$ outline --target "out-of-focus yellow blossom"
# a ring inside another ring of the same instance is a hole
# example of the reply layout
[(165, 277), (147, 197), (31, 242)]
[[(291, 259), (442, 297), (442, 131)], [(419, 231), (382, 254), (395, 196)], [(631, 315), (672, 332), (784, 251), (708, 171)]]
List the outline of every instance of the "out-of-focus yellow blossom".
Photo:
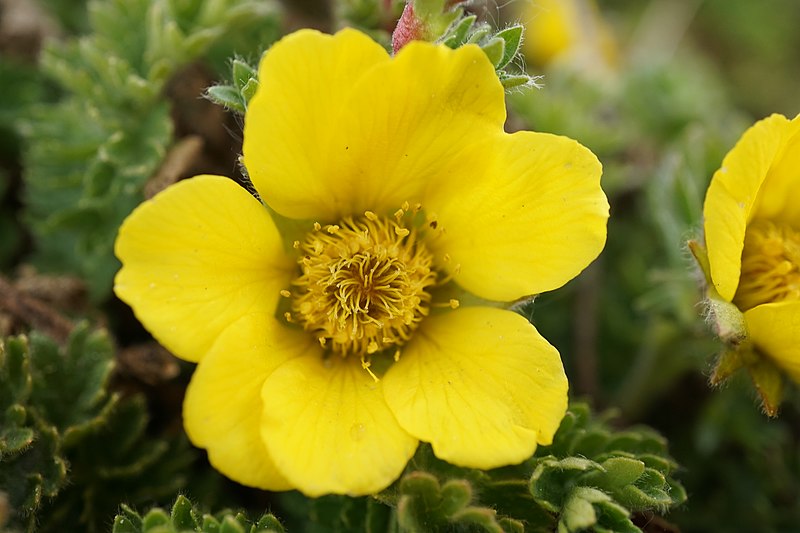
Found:
[(616, 39), (593, 0), (527, 0), (520, 2), (522, 9), (521, 18), (526, 27), (525, 38), (523, 42), (523, 52), (527, 59), (538, 66), (542, 66), (561, 63), (568, 63), (575, 67), (592, 71), (616, 68), (619, 59)]
[[(121, 227), (115, 251), (123, 263), (114, 289), (155, 337), (180, 358), (199, 363), (185, 397), (184, 423), (191, 442), (206, 449), (213, 466), (242, 484), (275, 490), (296, 488), (311, 496), (332, 493), (359, 495), (381, 490), (398, 477), (420, 441), (430, 442), (437, 457), (468, 467), (491, 468), (523, 461), (540, 444), (550, 443), (567, 406), (567, 382), (558, 353), (521, 315), (489, 305), (460, 305), (448, 289), (456, 286), (485, 300), (507, 302), (560, 287), (589, 264), (604, 247), (608, 204), (600, 186), (601, 165), (590, 151), (568, 138), (533, 132), (504, 133), (504, 91), (483, 51), (472, 45), (455, 50), (425, 42), (411, 42), (394, 57), (362, 33), (346, 29), (332, 36), (305, 29), (283, 38), (261, 59), (258, 90), (245, 113), (243, 160), (261, 201), (228, 178), (206, 175), (179, 182), (136, 209)], [(303, 227), (304, 236), (294, 238), (291, 228)]]
[(800, 382), (800, 115), (792, 120), (776, 114), (758, 122), (744, 133), (740, 140), (724, 159), (721, 167), (714, 175), (708, 190), (704, 206), (704, 227), (711, 282), (722, 300), (735, 304), (743, 314), (746, 336), (760, 355), (767, 357), (786, 372), (795, 382)]

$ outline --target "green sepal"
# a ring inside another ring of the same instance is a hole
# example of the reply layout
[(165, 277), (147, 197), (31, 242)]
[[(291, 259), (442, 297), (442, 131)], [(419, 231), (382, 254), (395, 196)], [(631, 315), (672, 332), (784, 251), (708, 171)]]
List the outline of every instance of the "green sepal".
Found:
[(747, 330), (743, 314), (736, 305), (723, 299), (716, 290), (711, 275), (710, 264), (706, 250), (698, 241), (690, 240), (688, 246), (700, 269), (704, 276), (707, 290), (707, 302), (709, 309), (710, 317), (713, 322), (717, 335), (726, 343), (730, 345), (735, 345), (747, 340)]
[(484, 23), (480, 23), (474, 26), (471, 33), (467, 39), (466, 44), (478, 44), (485, 39), (489, 40), (488, 39), (491, 33), (491, 28), (488, 24)]
[(713, 385), (719, 385), (733, 375), (737, 371), (744, 367), (748, 364), (743, 351), (739, 349), (724, 349), (719, 355), (713, 369), (709, 382)]
[(457, 20), (442, 38), (440, 42), (453, 49), (457, 48), (466, 43), (471, 30), (477, 19), (477, 15), (469, 15)]
[(476, 23), (477, 19), (475, 15), (464, 16), (461, 9), (454, 21), (437, 40), (452, 49), (468, 44), (476, 44), (481, 48), (495, 68), (496, 73), (505, 90), (509, 90), (526, 86), (537, 86), (535, 77), (522, 73), (509, 73), (504, 70), (519, 54), (524, 28), (521, 24), (512, 25), (495, 33), (487, 23)]
[(208, 99), (213, 102), (224, 107), (229, 110), (243, 115), (246, 111), (248, 103), (255, 94), (258, 84), (258, 76), (257, 69), (241, 59), (237, 58), (231, 62), (231, 83), (216, 85), (208, 88), (204, 95)]
[(716, 291), (712, 287), (708, 287), (708, 303), (710, 319), (712, 320), (716, 332), (720, 339), (727, 344), (733, 346), (739, 345), (747, 340), (748, 336), (744, 315), (738, 307), (734, 304), (721, 299)]
[(517, 24), (506, 28), (497, 33), (494, 37), (504, 40), (503, 54), (499, 61), (495, 63), (495, 67), (498, 71), (504, 68), (517, 56), (521, 45), (524, 29), (523, 25)]
[(258, 79), (258, 74), (256, 69), (241, 59), (237, 58), (232, 61), (232, 80), (236, 88), (241, 91), (251, 80)]
[(259, 85), (258, 80), (254, 78), (249, 80), (248, 80), (246, 84), (241, 88), (240, 93), (245, 102), (249, 102), (253, 98)]
[(693, 239), (688, 241), (687, 240), (687, 245), (703, 275), (707, 285), (714, 285), (711, 277), (710, 264), (705, 247), (698, 241)]
[(753, 346), (750, 340), (743, 312), (736, 305), (721, 298), (713, 285), (707, 252), (703, 246), (696, 241), (689, 241), (688, 245), (700, 268), (704, 275), (707, 286), (707, 302), (710, 317), (717, 335), (727, 346), (717, 358), (710, 380), (712, 385), (717, 385), (725, 381), (741, 368), (746, 368), (758, 394), (765, 414), (771, 417), (776, 417), (784, 394), (784, 377), (782, 372), (766, 357), (759, 353), (757, 347)]
[(776, 417), (778, 413), (779, 407), (783, 399), (784, 389), (784, 380), (783, 373), (768, 358), (761, 356), (753, 363), (747, 366), (748, 371), (761, 401), (764, 412), (771, 417)]
[(505, 52), (505, 42), (502, 38), (492, 37), (483, 44), (482, 43), (481, 48), (491, 63), (498, 69), (500, 64), (503, 59)]
[(241, 93), (235, 87), (228, 85), (216, 85), (206, 89), (204, 96), (209, 100), (230, 110), (240, 114), (244, 114), (246, 110), (246, 105), (242, 98)]

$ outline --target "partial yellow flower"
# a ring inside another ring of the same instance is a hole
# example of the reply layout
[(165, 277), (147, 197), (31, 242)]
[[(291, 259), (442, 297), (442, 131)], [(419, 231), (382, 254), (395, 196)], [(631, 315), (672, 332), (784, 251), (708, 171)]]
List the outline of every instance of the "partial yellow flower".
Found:
[(704, 226), (711, 281), (720, 298), (735, 305), (742, 311), (747, 336), (760, 354), (767, 357), (785, 371), (794, 380), (800, 383), (800, 115), (792, 120), (776, 114), (758, 122), (744, 133), (740, 140), (724, 159), (721, 167), (713, 176), (704, 205)]
[(616, 40), (611, 29), (602, 16), (594, 0), (527, 0), (519, 4), (523, 9), (521, 16), (526, 28), (523, 51), (528, 60), (539, 66), (561, 63), (569, 63), (575, 66), (591, 70), (617, 67), (619, 53)]
[(198, 176), (174, 185), (136, 209), (120, 229), (115, 252), (123, 263), (114, 289), (155, 337), (179, 357), (199, 363), (184, 402), (184, 423), (191, 441), (207, 450), (213, 466), (242, 484), (274, 490), (296, 488), (311, 496), (332, 493), (358, 495), (380, 491), (399, 476), (420, 441), (430, 442), (438, 457), (466, 467), (491, 468), (522, 461), (552, 439), (567, 406), (567, 382), (558, 352), (520, 315), (488, 305), (459, 305), (454, 287), (485, 300), (507, 302), (561, 286), (587, 266), (604, 247), (608, 204), (600, 186), (601, 165), (590, 151), (571, 139), (533, 132), (504, 133), (504, 92), (489, 61), (476, 45), (454, 49), (414, 41), (393, 57), (362, 33), (346, 29), (332, 36), (305, 29), (285, 37), (268, 51), (260, 64), (260, 85), (245, 116), (243, 160), (260, 200), (231, 180), (220, 176)]

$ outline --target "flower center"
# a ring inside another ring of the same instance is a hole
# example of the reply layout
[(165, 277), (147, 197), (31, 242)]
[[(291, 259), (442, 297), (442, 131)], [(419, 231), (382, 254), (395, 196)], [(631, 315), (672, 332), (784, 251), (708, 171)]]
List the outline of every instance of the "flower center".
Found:
[(399, 346), (406, 342), (423, 317), (429, 313), (431, 296), (428, 290), (436, 281), (436, 273), (432, 269), (432, 255), (417, 238), (416, 232), (403, 227), (400, 217), (395, 221), (367, 211), (363, 217), (345, 219), (338, 225), (321, 226), (317, 224), (302, 243), (295, 243), (301, 253), (299, 261), (301, 275), (293, 281), (291, 317), (316, 336), (321, 344), (342, 355), (356, 354), (362, 358), (391, 346)]
[(733, 301), (743, 311), (765, 303), (789, 300), (800, 300), (800, 233), (787, 225), (780, 225), (763, 220), (753, 222), (747, 229), (742, 257), (741, 279)]

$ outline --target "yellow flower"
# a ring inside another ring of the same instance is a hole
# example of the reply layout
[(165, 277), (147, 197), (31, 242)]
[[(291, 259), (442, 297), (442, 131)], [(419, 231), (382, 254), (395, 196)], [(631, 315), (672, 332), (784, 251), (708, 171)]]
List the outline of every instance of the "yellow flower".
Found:
[(526, 27), (525, 39), (523, 43), (523, 51), (526, 57), (535, 64), (540, 66), (566, 62), (584, 69), (612, 68), (616, 66), (618, 61), (618, 53), (616, 41), (610, 28), (603, 18), (594, 0), (529, 0), (520, 4), (525, 7), (521, 15)]
[(759, 353), (769, 358), (796, 381), (800, 383), (800, 115), (792, 120), (776, 114), (758, 122), (744, 133), (740, 140), (724, 159), (722, 166), (714, 175), (708, 190), (704, 206), (704, 226), (711, 281), (720, 298), (737, 306), (743, 313), (747, 337)]
[[(602, 167), (592, 153), (571, 139), (533, 132), (504, 133), (504, 92), (489, 61), (476, 45), (454, 50), (428, 43), (412, 42), (393, 58), (362, 33), (346, 29), (332, 36), (305, 29), (283, 38), (261, 59), (258, 91), (246, 110), (242, 160), (263, 203), (228, 178), (204, 175), (180, 182), (137, 208), (121, 227), (115, 251), (123, 263), (114, 289), (155, 337), (180, 358), (199, 363), (184, 401), (184, 423), (191, 442), (207, 450), (213, 466), (239, 483), (274, 490), (296, 488), (311, 496), (328, 493), (365, 494), (381, 490), (398, 477), (420, 441), (430, 442), (437, 457), (468, 467), (491, 468), (523, 461), (540, 444), (550, 443), (567, 406), (567, 383), (559, 355), (522, 316), (496, 306), (459, 304), (448, 290), (456, 285), (481, 299), (504, 302), (560, 287), (590, 263), (604, 247), (608, 204), (599, 184)], [(292, 228), (303, 228), (295, 239)]]

